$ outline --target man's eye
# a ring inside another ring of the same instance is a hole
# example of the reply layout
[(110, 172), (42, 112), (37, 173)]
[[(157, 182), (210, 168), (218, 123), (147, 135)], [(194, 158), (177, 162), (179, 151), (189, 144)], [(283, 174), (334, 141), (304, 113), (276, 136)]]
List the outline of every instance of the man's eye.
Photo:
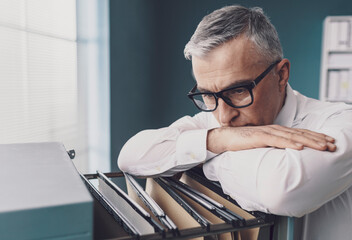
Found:
[(248, 91), (247, 90), (246, 88), (237, 88), (233, 89), (230, 91), (229, 92), (230, 95), (239, 95), (244, 94)]
[(205, 98), (210, 99), (208, 98), (213, 98), (213, 95), (211, 94), (202, 94), (202, 97)]

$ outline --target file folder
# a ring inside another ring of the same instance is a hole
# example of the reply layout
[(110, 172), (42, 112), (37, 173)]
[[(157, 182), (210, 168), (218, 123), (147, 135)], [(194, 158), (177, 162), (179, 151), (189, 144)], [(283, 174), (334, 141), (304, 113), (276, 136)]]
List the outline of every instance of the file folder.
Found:
[(144, 191), (137, 181), (134, 180), (133, 177), (128, 174), (124, 173), (127, 180), (131, 186), (138, 196), (154, 215), (154, 216), (158, 218), (161, 223), (168, 229), (173, 231), (177, 231), (177, 227), (173, 222), (163, 210), (154, 200), (154, 199), (150, 197), (148, 193)]
[(201, 215), (189, 204), (174, 190), (169, 186), (162, 180), (158, 178), (157, 178), (153, 180), (157, 183), (182, 207), (195, 219), (198, 223), (209, 231), (211, 223), (205, 218)]
[[(223, 202), (219, 201), (206, 193), (192, 186), (197, 180), (188, 176), (181, 178), (185, 184), (188, 181), (193, 183), (185, 185), (181, 183), (178, 184), (199, 197), (206, 194), (203, 198), (208, 200), (207, 201), (222, 210), (227, 209), (231, 210), (235, 216), (239, 216), (235, 222), (231, 221), (224, 221), (213, 213), (200, 205), (199, 201), (195, 201), (170, 184), (164, 178), (147, 178), (146, 189), (137, 189), (142, 187), (134, 183), (130, 184), (133, 181), (134, 177), (126, 175), (120, 172), (112, 173), (100, 173), (94, 174), (85, 174), (84, 177), (89, 182), (90, 190), (97, 201), (106, 211), (116, 223), (118, 231), (109, 235), (104, 235), (98, 227), (99, 235), (94, 233), (94, 237), (105, 236), (101, 238), (113, 238), (117, 240), (123, 240), (138, 239), (143, 240), (174, 239), (221, 240), (225, 239), (244, 240), (249, 240), (256, 239), (257, 235), (242, 234), (250, 229), (261, 227), (269, 227), (273, 225), (273, 219), (264, 214), (248, 212), (237, 207), (251, 217), (244, 216), (230, 208)], [(106, 194), (100, 193), (108, 190), (104, 188), (113, 188), (107, 191), (116, 191), (113, 186), (107, 179), (112, 180), (117, 177), (125, 177), (127, 184), (129, 198), (134, 200), (135, 204), (132, 211), (141, 213), (140, 207), (144, 209), (150, 216), (164, 231), (157, 231), (158, 228), (154, 228), (155, 232), (146, 234), (136, 231), (135, 221), (126, 221), (126, 219), (118, 215), (123, 205), (120, 204), (112, 205)], [(147, 207), (144, 203), (146, 199), (141, 192), (145, 192), (150, 198), (148, 202), (154, 202), (160, 209), (158, 210)], [(175, 228), (163, 223), (161, 216), (168, 216), (171, 221), (175, 224)], [(266, 240), (273, 239), (269, 232), (265, 232), (259, 240)], [(106, 185), (102, 188), (97, 188), (99, 183), (91, 184), (95, 181)], [(114, 224), (108, 223), (104, 227), (109, 228)], [(212, 183), (214, 187), (219, 188), (218, 183)], [(202, 185), (208, 186), (205, 181)]]
[(117, 237), (119, 237), (125, 235), (129, 235), (133, 236), (138, 235), (138, 232), (128, 219), (126, 219), (124, 215), (119, 209), (120, 208), (115, 208), (105, 196), (94, 186), (92, 182), (87, 179), (85, 175), (81, 175), (81, 177), (88, 189), (95, 198), (101, 205), (101, 206), (105, 208), (110, 215), (115, 219), (118, 224), (122, 227), (123, 231), (117, 233)]
[[(198, 168), (193, 168), (185, 173), (180, 180), (185, 183), (224, 205), (226, 207), (238, 215), (242, 216), (246, 221), (246, 225), (250, 225), (256, 222), (263, 222), (267, 221), (271, 222), (274, 221), (274, 216), (269, 214), (265, 214), (260, 212), (249, 212), (241, 209), (237, 202), (229, 196), (223, 193), (222, 189), (219, 183), (208, 180), (203, 174), (202, 169)], [(259, 233), (259, 228), (251, 228), (239, 231), (241, 238), (246, 239), (253, 240), (258, 239)], [(273, 232), (272, 228), (270, 231)]]
[(110, 180), (104, 174), (99, 171), (97, 171), (99, 183), (99, 190), (112, 205), (115, 209), (119, 209), (119, 210), (124, 216), (127, 221), (129, 221), (129, 225), (133, 225), (137, 231), (139, 236), (140, 235), (153, 233), (156, 231), (162, 232), (163, 228), (156, 222), (151, 218), (149, 213), (136, 203), (124, 192), (116, 185)]
[(236, 226), (243, 226), (244, 222), (244, 218), (228, 209), (218, 202), (204, 194), (196, 190), (181, 182), (175, 180), (171, 178), (167, 179), (163, 179), (169, 184), (174, 187), (185, 195), (190, 198), (194, 201), (201, 205), (209, 211), (210, 211), (215, 215), (221, 219)]

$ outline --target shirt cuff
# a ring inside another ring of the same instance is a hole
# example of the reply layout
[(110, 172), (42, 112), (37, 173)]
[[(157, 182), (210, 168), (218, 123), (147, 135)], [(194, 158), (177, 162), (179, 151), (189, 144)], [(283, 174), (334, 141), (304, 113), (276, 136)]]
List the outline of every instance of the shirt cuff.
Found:
[(220, 155), (215, 153), (214, 153), (208, 150), (207, 149), (207, 153), (206, 160), (209, 160), (217, 156), (218, 155)]
[(192, 130), (184, 132), (180, 135), (177, 141), (176, 148), (176, 157), (177, 165), (185, 165), (199, 163), (203, 163), (207, 160), (215, 156), (215, 154), (207, 150), (206, 146), (207, 134), (208, 129), (202, 129), (198, 130)]

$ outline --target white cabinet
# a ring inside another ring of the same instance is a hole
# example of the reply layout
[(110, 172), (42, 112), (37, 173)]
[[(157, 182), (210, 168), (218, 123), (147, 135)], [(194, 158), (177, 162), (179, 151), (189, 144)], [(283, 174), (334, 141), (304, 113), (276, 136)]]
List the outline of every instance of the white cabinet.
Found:
[(324, 21), (322, 52), (321, 72), (320, 79), (320, 99), (326, 101), (343, 101), (347, 103), (352, 103), (352, 16), (329, 16)]

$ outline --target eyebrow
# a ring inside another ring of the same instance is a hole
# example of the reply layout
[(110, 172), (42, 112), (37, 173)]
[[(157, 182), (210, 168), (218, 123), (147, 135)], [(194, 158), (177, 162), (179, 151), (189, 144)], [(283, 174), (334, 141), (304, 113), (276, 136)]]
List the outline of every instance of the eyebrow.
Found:
[[(244, 80), (239, 80), (234, 83), (229, 85), (220, 91), (222, 91), (233, 87), (242, 86), (248, 84), (249, 84), (254, 80), (250, 79), (242, 79)], [(200, 87), (197, 86), (198, 91), (201, 92), (213, 92), (209, 90), (204, 88)]]

